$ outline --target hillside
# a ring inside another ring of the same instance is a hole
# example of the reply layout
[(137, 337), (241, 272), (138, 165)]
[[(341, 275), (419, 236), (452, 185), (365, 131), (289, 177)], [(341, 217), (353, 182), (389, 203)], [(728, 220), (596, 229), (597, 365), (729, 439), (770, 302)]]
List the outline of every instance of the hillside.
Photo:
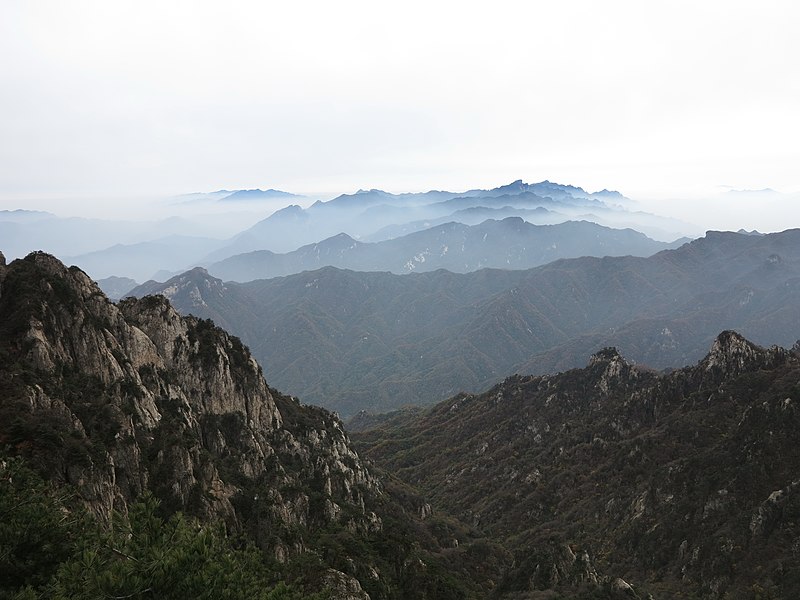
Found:
[(700, 359), (719, 331), (735, 328), (757, 343), (791, 346), (800, 335), (800, 229), (762, 236), (714, 232), (674, 250), (665, 250), (647, 258), (615, 257), (560, 260), (531, 270), (505, 271), (486, 269), (464, 275), (441, 271), (400, 276), (387, 273), (361, 273), (330, 268), (246, 284), (224, 283), (198, 268), (161, 284), (150, 282), (130, 292), (136, 295), (164, 293), (181, 312), (210, 318), (244, 339), (275, 385), (310, 402), (321, 403), (347, 417), (363, 409), (383, 411), (409, 404), (430, 404), (463, 391), (480, 391), (514, 372), (532, 373), (551, 372), (582, 365), (596, 349), (613, 344), (630, 359), (656, 368), (677, 367)]
[[(22, 598), (159, 597), (228, 597), (270, 600), (328, 599), (591, 598), (791, 598), (800, 593), (800, 571), (795, 560), (800, 510), (797, 431), (800, 424), (800, 349), (760, 348), (730, 330), (716, 336), (707, 355), (695, 365), (662, 374), (627, 362), (613, 347), (594, 353), (587, 367), (555, 375), (509, 377), (482, 394), (460, 394), (433, 407), (355, 419), (352, 435), (365, 463), (336, 416), (269, 388), (245, 345), (207, 320), (179, 316), (165, 298), (150, 296), (112, 304), (83, 272), (40, 252), (6, 265), (0, 254), (0, 411), (0, 548), (0, 596)], [(196, 270), (197, 283), (203, 286), (208, 276)], [(227, 283), (214, 291), (225, 298)], [(467, 302), (470, 290), (455, 295)], [(344, 286), (354, 298), (361, 290)]]
[(635, 367), (611, 347), (594, 354), (587, 367), (551, 376), (511, 376), (482, 395), (461, 394), (421, 413), (405, 412), (373, 420), (360, 416), (362, 431), (353, 434), (357, 445), (368, 458), (430, 496), (434, 509), (445, 510), (486, 532), (514, 552), (515, 561), (495, 591), (496, 597), (547, 598), (546, 589), (571, 597), (576, 583), (611, 575), (631, 597), (676, 598), (794, 598), (800, 596), (800, 568), (796, 557), (800, 508), (800, 448), (797, 433), (800, 422), (800, 354), (778, 348), (764, 349), (729, 331), (717, 336), (708, 354), (697, 364), (665, 375)]
[[(337, 417), (323, 409), (307, 406), (267, 386), (261, 370), (243, 343), (206, 320), (180, 316), (163, 297), (128, 299), (114, 306), (80, 269), (66, 267), (50, 255), (35, 253), (6, 265), (0, 254), (0, 506), (3, 516), (0, 540), (0, 596), (9, 597), (24, 584), (37, 588), (24, 598), (147, 597), (173, 597), (195, 553), (215, 546), (221, 554), (202, 563), (216, 583), (226, 561), (257, 561), (252, 573), (266, 572), (260, 580), (248, 582), (264, 591), (286, 579), (298, 594), (272, 597), (293, 598), (327, 589), (338, 599), (464, 597), (487, 592), (499, 571), (477, 566), (470, 554), (471, 542), (479, 539), (469, 528), (424, 510), (425, 500), (390, 478), (380, 479), (359, 459)], [(435, 528), (454, 530), (469, 540), (456, 552)], [(131, 536), (119, 540), (131, 553), (121, 552), (106, 540), (118, 528), (132, 528)], [(180, 556), (153, 523), (172, 528), (187, 556)], [(183, 566), (164, 580), (158, 563), (166, 554)], [(144, 559), (155, 560), (155, 571), (136, 567)], [(199, 597), (222, 597), (205, 590)]]

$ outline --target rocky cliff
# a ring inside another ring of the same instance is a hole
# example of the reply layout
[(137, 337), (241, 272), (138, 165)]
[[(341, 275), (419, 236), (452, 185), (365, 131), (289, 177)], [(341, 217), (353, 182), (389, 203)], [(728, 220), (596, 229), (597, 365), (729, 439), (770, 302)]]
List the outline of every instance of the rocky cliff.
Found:
[[(113, 304), (79, 268), (65, 266), (48, 254), (37, 253), (0, 267), (0, 450), (24, 457), (53, 483), (74, 490), (98, 521), (109, 524), (114, 511), (125, 513), (130, 503), (147, 491), (156, 494), (164, 513), (184, 512), (204, 520), (222, 520), (229, 531), (248, 535), (273, 560), (287, 565), (299, 557), (314, 556), (313, 567), (302, 568), (299, 577), (314, 587), (330, 587), (344, 598), (368, 598), (360, 582), (372, 590), (373, 597), (391, 597), (401, 586), (414, 540), (406, 526), (393, 533), (409, 542), (405, 552), (373, 547), (385, 527), (381, 514), (404, 515), (406, 509), (391, 498), (353, 450), (338, 418), (325, 410), (307, 406), (268, 387), (257, 364), (242, 343), (207, 320), (179, 316), (164, 297), (146, 297)], [(321, 543), (321, 531), (350, 542), (354, 546), (335, 555)], [(406, 503), (413, 522), (419, 498)], [(399, 568), (386, 568), (387, 560), (399, 560)]]

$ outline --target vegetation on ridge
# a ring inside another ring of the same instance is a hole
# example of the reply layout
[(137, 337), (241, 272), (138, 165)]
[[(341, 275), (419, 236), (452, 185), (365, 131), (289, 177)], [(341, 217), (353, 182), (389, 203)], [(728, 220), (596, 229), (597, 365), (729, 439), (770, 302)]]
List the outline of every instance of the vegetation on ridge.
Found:
[(732, 332), (720, 334), (709, 355), (697, 365), (665, 374), (635, 368), (610, 349), (596, 354), (588, 367), (552, 376), (513, 376), (481, 395), (460, 395), (419, 414), (402, 414), (378, 420), (370, 430), (367, 417), (361, 417), (361, 431), (352, 436), (365, 455), (426, 495), (435, 507), (477, 527), (512, 551), (516, 559), (494, 592), (498, 596), (574, 585), (578, 581), (605, 576), (618, 577), (661, 598), (791, 598), (800, 595), (800, 569), (797, 561), (800, 514), (800, 449), (796, 443), (800, 417), (800, 356), (786, 350), (758, 348)]

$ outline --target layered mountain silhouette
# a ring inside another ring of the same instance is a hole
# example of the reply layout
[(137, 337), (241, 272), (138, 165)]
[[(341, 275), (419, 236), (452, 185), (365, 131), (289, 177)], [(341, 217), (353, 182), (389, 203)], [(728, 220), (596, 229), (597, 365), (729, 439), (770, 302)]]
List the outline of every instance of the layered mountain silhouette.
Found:
[(243, 284), (221, 281), (199, 268), (163, 283), (150, 282), (135, 289), (133, 295), (165, 294), (181, 312), (211, 318), (246, 340), (272, 382), (291, 393), (349, 415), (367, 408), (378, 412), (411, 403), (430, 404), (461, 391), (479, 391), (513, 372), (548, 372), (582, 365), (596, 348), (614, 344), (632, 360), (657, 368), (676, 367), (699, 359), (721, 329), (737, 329), (758, 343), (791, 346), (800, 334), (800, 229), (761, 236), (714, 232), (674, 250), (665, 250), (647, 258), (619, 257), (564, 259), (530, 270), (512, 271), (487, 269), (465, 274), (438, 271), (399, 276), (386, 273), (362, 273), (332, 268)]
[(625, 255), (648, 256), (662, 249), (679, 246), (683, 240), (670, 244), (655, 241), (633, 230), (615, 230), (584, 221), (542, 226), (533, 225), (518, 217), (509, 217), (500, 221), (488, 220), (474, 227), (453, 222), (378, 243), (362, 243), (343, 233), (285, 254), (278, 254), (265, 250), (234, 256), (208, 266), (207, 270), (216, 277), (240, 282), (292, 274), (327, 266), (363, 271), (389, 271), (395, 273), (423, 272), (441, 269), (462, 273), (487, 268), (526, 269), (562, 258), (585, 256), (614, 256)]
[[(453, 222), (473, 226), (490, 219), (521, 218), (535, 225), (556, 224), (571, 220), (583, 220), (618, 229), (631, 228), (661, 242), (670, 243), (683, 236), (700, 234), (695, 226), (636, 210), (634, 203), (617, 192), (591, 193), (575, 186), (543, 182), (532, 184), (516, 181), (498, 188), (460, 192), (439, 191), (399, 194), (367, 189), (303, 207), (299, 205), (310, 200), (304, 197), (274, 189), (221, 190), (182, 196), (169, 203), (169, 210), (181, 216), (151, 221), (69, 218), (33, 211), (0, 211), (0, 239), (7, 256), (15, 258), (40, 250), (55, 254), (67, 262), (81, 264), (89, 275), (99, 280), (112, 276), (127, 277), (139, 281), (176, 274), (196, 266), (209, 266), (236, 255), (256, 251), (287, 253), (344, 233), (361, 242), (379, 242)], [(284, 202), (291, 204), (275, 211)], [(143, 213), (152, 209), (144, 206)]]
[[(662, 241), (671, 241), (683, 236), (694, 228), (687, 224), (629, 209), (630, 201), (617, 192), (590, 193), (578, 187), (546, 181), (529, 185), (519, 180), (510, 184), (487, 190), (471, 190), (464, 192), (433, 191), (420, 193), (394, 194), (380, 190), (361, 190), (354, 194), (344, 194), (328, 201), (318, 201), (305, 209), (296, 205), (280, 210), (231, 239), (229, 244), (203, 258), (199, 263), (206, 266), (235, 255), (258, 250), (285, 253), (343, 232), (358, 240), (379, 241), (453, 221), (473, 225), (490, 217), (518, 216), (540, 224), (545, 224), (582, 219), (613, 227), (633, 228)], [(469, 209), (504, 211), (496, 215), (487, 214), (477, 223)]]

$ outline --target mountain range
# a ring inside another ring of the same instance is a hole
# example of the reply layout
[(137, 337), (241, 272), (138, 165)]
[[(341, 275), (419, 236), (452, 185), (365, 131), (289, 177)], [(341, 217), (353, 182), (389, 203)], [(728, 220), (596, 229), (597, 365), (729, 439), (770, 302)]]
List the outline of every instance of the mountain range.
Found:
[[(698, 234), (696, 226), (636, 210), (636, 204), (617, 192), (589, 193), (579, 187), (546, 182), (531, 184), (518, 181), (491, 189), (460, 192), (438, 191), (394, 195), (380, 190), (365, 190), (300, 207), (310, 199), (276, 189), (227, 190), (187, 195), (158, 206), (143, 206), (141, 213), (168, 210), (173, 217), (155, 220), (65, 218), (39, 211), (4, 211), (0, 213), (0, 240), (8, 258), (17, 258), (37, 250), (50, 252), (67, 262), (81, 265), (95, 280), (115, 276), (142, 281), (167, 278), (196, 266), (208, 267), (232, 256), (255, 251), (287, 253), (343, 233), (360, 242), (379, 242), (453, 222), (473, 226), (488, 220), (520, 217), (535, 225), (556, 224), (571, 220), (583, 220), (618, 229), (632, 228), (658, 241), (670, 243), (679, 238)], [(276, 211), (284, 203), (293, 203)]]
[(527, 269), (561, 258), (584, 256), (616, 256), (625, 255), (648, 256), (664, 249), (681, 245), (687, 240), (678, 240), (670, 244), (655, 241), (635, 231), (611, 229), (585, 221), (577, 222), (569, 221), (555, 225), (534, 225), (518, 217), (508, 217), (500, 221), (488, 220), (474, 226), (451, 222), (392, 239), (374, 243), (362, 243), (343, 233), (285, 254), (278, 254), (264, 250), (234, 256), (206, 267), (211, 274), (224, 280), (243, 282), (293, 274), (326, 266), (363, 271), (388, 271), (399, 274), (446, 269), (459, 274), (486, 268)]
[(480, 391), (513, 372), (542, 373), (580, 366), (596, 348), (614, 344), (632, 360), (656, 368), (677, 367), (699, 359), (721, 329), (737, 329), (758, 343), (792, 345), (800, 334), (800, 229), (760, 236), (710, 231), (702, 238), (646, 258), (619, 257), (563, 259), (533, 269), (513, 271), (489, 269), (463, 274), (440, 271), (402, 275), (356, 272), (332, 268), (241, 284), (221, 281), (198, 268), (163, 283), (148, 282), (130, 292), (134, 295), (165, 294), (180, 312), (210, 318), (246, 341), (272, 381), (287, 392), (349, 416), (363, 409), (383, 411), (409, 404), (430, 404), (462, 391)]
[(612, 227), (630, 227), (662, 241), (673, 241), (693, 229), (687, 224), (629, 209), (634, 203), (617, 192), (589, 193), (578, 187), (545, 182), (528, 184), (518, 180), (510, 184), (487, 190), (471, 190), (464, 192), (433, 191), (421, 193), (392, 194), (381, 190), (361, 190), (354, 194), (344, 194), (328, 201), (318, 201), (305, 209), (297, 205), (288, 206), (232, 238), (229, 244), (205, 257), (198, 263), (205, 266), (234, 255), (260, 250), (288, 252), (343, 232), (357, 239), (365, 238), (370, 241), (381, 241), (451, 221), (472, 225), (477, 224), (471, 211), (502, 210), (502, 216), (520, 216), (536, 224), (551, 224), (572, 219), (588, 220)]
[[(695, 365), (661, 373), (630, 363), (614, 347), (597, 350), (585, 367), (550, 376), (514, 375), (479, 394), (458, 394), (432, 407), (374, 416), (360, 414), (350, 422), (353, 442), (336, 416), (272, 389), (243, 343), (207, 320), (179, 315), (165, 298), (151, 296), (111, 303), (85, 273), (41, 252), (9, 263), (0, 257), (0, 596), (19, 599), (129, 597), (188, 597), (272, 600), (509, 600), (551, 598), (602, 600), (696, 598), (793, 598), (800, 594), (800, 568), (796, 559), (800, 502), (798, 427), (800, 423), (800, 346), (762, 348), (730, 330), (714, 336), (708, 352)], [(738, 253), (741, 262), (758, 263), (759, 245)], [(771, 247), (792, 241), (779, 235)]]

